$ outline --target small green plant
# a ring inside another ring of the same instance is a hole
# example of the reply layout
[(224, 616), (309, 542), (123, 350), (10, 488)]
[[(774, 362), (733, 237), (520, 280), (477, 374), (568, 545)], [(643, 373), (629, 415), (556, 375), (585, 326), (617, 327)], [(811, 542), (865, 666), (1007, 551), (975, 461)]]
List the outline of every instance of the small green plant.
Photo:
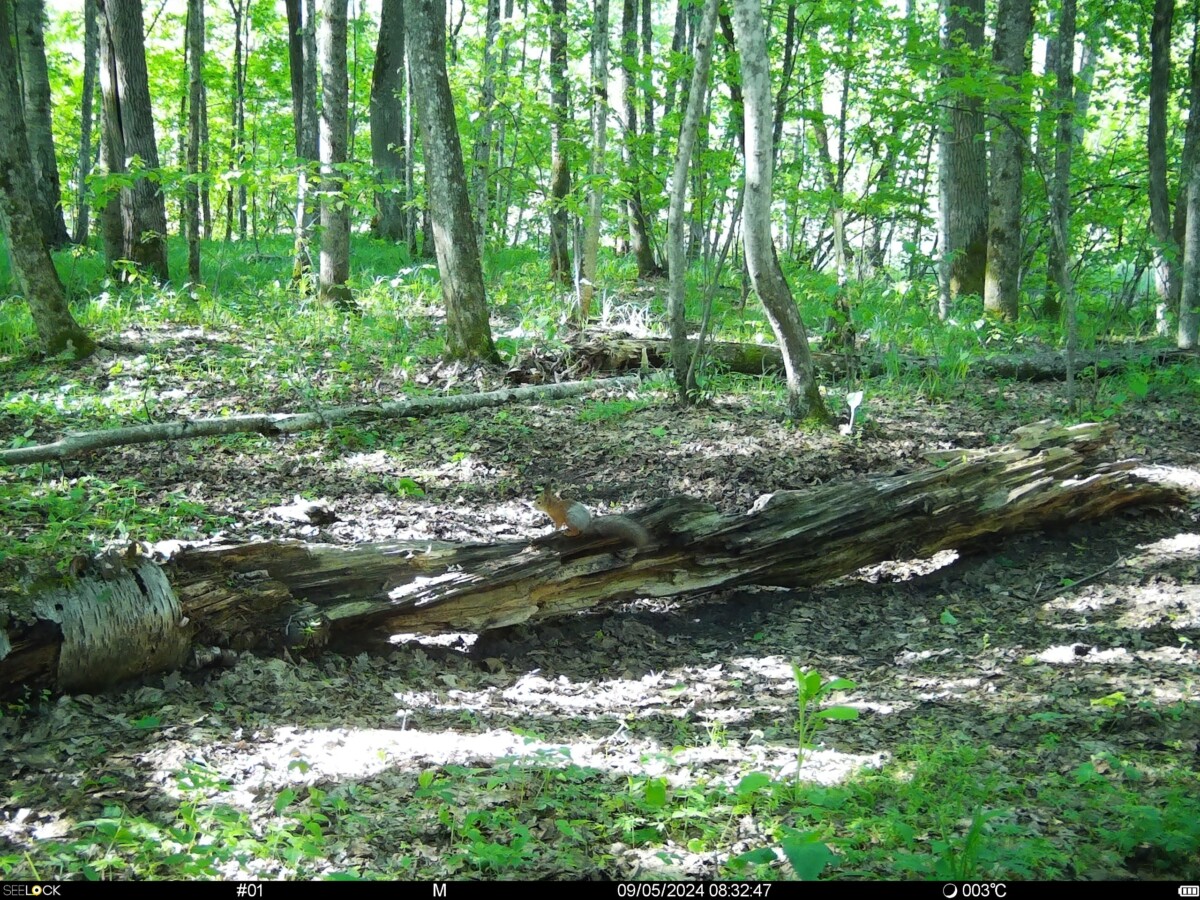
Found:
[(815, 735), (826, 726), (829, 721), (850, 721), (858, 718), (858, 710), (847, 706), (832, 706), (813, 711), (809, 709), (835, 691), (853, 690), (858, 685), (849, 679), (839, 678), (823, 681), (818, 671), (802, 669), (797, 663), (792, 662), (792, 672), (796, 682), (798, 714), (796, 725), (798, 752), (797, 779), (803, 763), (805, 750), (812, 749)]

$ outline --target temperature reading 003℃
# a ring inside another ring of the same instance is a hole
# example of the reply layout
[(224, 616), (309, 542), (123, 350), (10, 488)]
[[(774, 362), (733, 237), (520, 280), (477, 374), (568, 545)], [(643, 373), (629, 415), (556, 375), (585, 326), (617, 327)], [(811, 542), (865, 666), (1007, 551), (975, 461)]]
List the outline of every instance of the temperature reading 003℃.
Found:
[(943, 896), (948, 900), (955, 900), (960, 897), (964, 900), (987, 900), (987, 898), (998, 898), (1004, 900), (1007, 894), (1007, 886), (1003, 883), (984, 883), (966, 883), (960, 884), (948, 883), (943, 886)]

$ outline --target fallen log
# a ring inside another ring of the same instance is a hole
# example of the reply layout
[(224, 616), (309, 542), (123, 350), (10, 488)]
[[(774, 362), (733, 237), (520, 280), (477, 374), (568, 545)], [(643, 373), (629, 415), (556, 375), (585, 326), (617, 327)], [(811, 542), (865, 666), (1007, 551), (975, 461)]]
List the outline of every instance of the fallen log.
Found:
[[(670, 345), (666, 338), (636, 338), (592, 330), (572, 352), (590, 371), (601, 372), (635, 371), (645, 367), (660, 368), (670, 367)], [(827, 352), (814, 347), (811, 353), (815, 367), (827, 376), (842, 378), (852, 375), (862, 378), (878, 377), (895, 372), (937, 370), (942, 362), (937, 359), (866, 351), (852, 354)], [(969, 360), (969, 371), (975, 376), (1031, 382), (1065, 380), (1065, 354), (1050, 350), (1017, 355), (980, 355)], [(1078, 354), (1075, 371), (1082, 374), (1091, 370), (1097, 377), (1117, 374), (1136, 366), (1158, 366), (1198, 359), (1196, 352), (1171, 348), (1149, 348), (1132, 346), (1096, 349)], [(705, 344), (705, 358), (720, 370), (755, 376), (783, 371), (782, 356), (774, 345), (711, 341)]]
[(685, 495), (661, 500), (633, 514), (652, 534), (652, 544), (638, 552), (605, 539), (553, 535), (528, 542), (464, 545), (440, 542), (399, 542), (347, 547), (281, 541), (186, 548), (162, 560), (139, 553), (107, 558), (72, 583), (30, 595), (20, 609), (0, 610), (0, 694), (21, 689), (92, 690), (142, 674), (211, 662), (228, 650), (277, 651), (280, 647), (315, 648), (337, 639), (384, 639), (396, 633), (474, 632), (556, 616), (634, 597), (674, 597), (739, 584), (810, 586), (884, 560), (923, 557), (948, 548), (968, 550), (1002, 535), (1098, 517), (1133, 504), (1178, 502), (1179, 491), (1134, 472), (1132, 462), (1097, 462), (1097, 452), (1114, 430), (1110, 424), (1066, 427), (1036, 425), (1017, 430), (1016, 443), (996, 450), (938, 454), (934, 465), (910, 474), (769, 494), (744, 515), (723, 515), (710, 505)]

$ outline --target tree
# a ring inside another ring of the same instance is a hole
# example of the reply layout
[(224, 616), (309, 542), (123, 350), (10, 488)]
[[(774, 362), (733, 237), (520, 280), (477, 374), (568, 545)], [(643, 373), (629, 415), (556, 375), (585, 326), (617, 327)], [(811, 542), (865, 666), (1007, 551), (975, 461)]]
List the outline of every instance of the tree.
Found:
[(628, 183), (628, 211), (630, 244), (637, 261), (639, 279), (660, 275), (661, 271), (656, 261), (650, 235), (650, 227), (645, 214), (642, 189), (642, 159), (638, 127), (638, 78), (641, 67), (638, 60), (638, 37), (637, 0), (623, 0), (621, 46), (622, 56), (621, 67), (624, 78), (624, 150), (626, 170), (625, 178)]
[(370, 118), (372, 161), (377, 174), (384, 184), (375, 196), (376, 212), (375, 235), (386, 240), (401, 242), (407, 241), (403, 186), (407, 148), (405, 142), (403, 107), (401, 100), (405, 84), (403, 0), (384, 0), (381, 10), (380, 27), (371, 87)]
[(1023, 82), (1030, 65), (1028, 47), (1032, 24), (1031, 0), (999, 0), (994, 56), (1007, 90), (992, 103), (995, 122), (992, 140), (993, 169), (989, 203), (984, 299), (985, 311), (1012, 322), (1018, 318), (1021, 265), (1021, 210), (1022, 182), (1028, 150), (1028, 124), (1029, 98)]
[(473, 195), (475, 211), (475, 223), (481, 253), (485, 252), (489, 232), (490, 212), (490, 193), (492, 158), (494, 150), (493, 124), (494, 108), (496, 98), (494, 64), (495, 52), (500, 26), (500, 0), (485, 0), (486, 11), (480, 92), (479, 126), (473, 154)]
[(1164, 336), (1169, 332), (1169, 310), (1177, 289), (1176, 255), (1178, 250), (1171, 226), (1167, 178), (1167, 108), (1171, 71), (1170, 46), (1175, 0), (1155, 0), (1150, 34), (1151, 50), (1147, 144), (1149, 185), (1150, 221), (1153, 238), (1152, 252), (1156, 291), (1158, 300), (1156, 312), (1158, 334)]
[(188, 107), (186, 165), (189, 178), (185, 195), (184, 227), (188, 248), (188, 278), (193, 282), (201, 281), (200, 246), (200, 149), (201, 107), (203, 96), (203, 69), (205, 32), (203, 0), (188, 0), (186, 58), (188, 74)]
[(0, 225), (8, 236), (13, 272), (20, 290), (28, 303), (42, 349), (49, 354), (71, 353), (78, 359), (94, 351), (95, 344), (72, 316), (46, 244), (41, 222), (35, 212), (34, 179), (16, 75), (17, 66), (8, 2), (0, 2), (0, 131), (5, 136), (0, 142)]
[[(237, 173), (244, 173), (246, 164), (245, 147), (245, 65), (246, 41), (244, 37), (249, 27), (247, 12), (248, 0), (228, 0), (234, 26), (233, 69), (231, 106), (232, 112), (231, 159)], [(226, 241), (230, 240), (236, 205), (237, 234), (244, 240), (247, 235), (247, 186), (244, 178), (238, 178), (236, 186), (230, 184), (226, 196)]]
[(321, 167), (321, 189), (320, 218), (322, 228), (320, 254), (319, 293), (343, 308), (352, 308), (353, 302), (347, 283), (349, 275), (349, 213), (343, 188), (342, 168), (347, 158), (347, 108), (348, 86), (346, 43), (347, 29), (347, 0), (322, 0), (318, 42), (322, 87), (322, 105), (319, 121), (319, 148)]
[(286, 0), (288, 28), (288, 51), (292, 100), (297, 176), (297, 197), (294, 223), (293, 282), (300, 283), (312, 268), (311, 249), (312, 235), (316, 222), (315, 208), (311, 200), (310, 167), (318, 158), (316, 25), (315, 0)]
[(60, 180), (53, 139), (50, 84), (45, 49), (44, 31), (45, 9), (44, 0), (14, 0), (13, 11), (16, 26), (25, 121), (35, 187), (38, 200), (37, 209), (47, 246), (54, 248), (61, 247), (70, 242), (63, 215)]
[(499, 361), (490, 330), (480, 255), (471, 215), (461, 148), (446, 65), (445, 0), (405, 0), (406, 33), (413, 92), (419, 109), (429, 210), (433, 223), (433, 236), (447, 316), (447, 356), (452, 359)]
[(941, 118), (939, 147), (940, 229), (940, 290), (939, 311), (943, 319), (948, 315), (951, 302), (962, 295), (983, 295), (987, 245), (988, 203), (987, 158), (982, 103), (978, 95), (952, 86), (973, 72), (982, 50), (984, 37), (984, 0), (941, 0), (943, 29), (942, 48), (946, 60), (942, 68), (945, 111)]
[(770, 69), (760, 0), (733, 0), (733, 27), (740, 54), (744, 98), (746, 195), (743, 222), (746, 261), (754, 288), (762, 301), (784, 357), (790, 415), (799, 419), (811, 418), (824, 422), (829, 419), (815, 379), (804, 325), (777, 258), (771, 228), (773, 162)]
[(587, 323), (594, 293), (598, 259), (599, 240), (604, 199), (605, 152), (607, 136), (609, 32), (609, 0), (595, 0), (591, 48), (591, 90), (592, 98), (591, 121), (591, 141), (587, 188), (588, 192), (588, 213), (583, 241), (579, 294), (579, 318), (582, 325)]
[(84, 61), (80, 116), (80, 139), (77, 164), (76, 217), (72, 239), (77, 244), (86, 244), (90, 225), (90, 209), (87, 181), (92, 167), (92, 135), (93, 105), (98, 65), (98, 34), (96, 0), (84, 0), (83, 10), (84, 24)]
[(667, 244), (669, 284), (669, 312), (671, 332), (672, 364), (679, 396), (685, 401), (691, 394), (695, 386), (689, 383), (691, 353), (688, 349), (686, 315), (686, 291), (687, 261), (684, 233), (685, 223), (685, 204), (689, 170), (696, 142), (701, 116), (706, 104), (713, 42), (720, 0), (706, 0), (701, 23), (696, 38), (695, 61), (686, 108), (681, 128), (670, 192)]
[[(101, 84), (104, 101), (104, 160), (109, 174), (125, 173), (127, 159), (135, 160), (132, 187), (121, 187), (116, 211), (109, 209), (109, 229), (119, 228), (119, 251), (105, 242), (111, 268), (121, 260), (128, 260), (162, 282), (168, 281), (165, 202), (158, 181), (148, 173), (157, 173), (160, 167), (155, 135), (145, 56), (141, 0), (97, 0), (100, 17)], [(118, 236), (110, 230), (110, 241)]]
[(566, 202), (570, 189), (570, 170), (565, 147), (565, 131), (569, 113), (566, 68), (566, 0), (551, 0), (550, 33), (551, 143), (550, 208), (550, 276), (552, 281), (561, 284), (569, 284), (572, 278), (569, 245), (569, 216)]

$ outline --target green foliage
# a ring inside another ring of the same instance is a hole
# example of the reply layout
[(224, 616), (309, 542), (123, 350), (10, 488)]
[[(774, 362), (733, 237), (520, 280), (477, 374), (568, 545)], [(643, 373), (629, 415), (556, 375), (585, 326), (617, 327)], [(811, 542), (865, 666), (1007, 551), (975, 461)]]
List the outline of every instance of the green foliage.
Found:
[(824, 681), (816, 670), (804, 670), (794, 661), (791, 665), (797, 692), (797, 714), (796, 731), (799, 746), (797, 776), (803, 759), (804, 751), (812, 748), (815, 736), (831, 721), (851, 721), (858, 718), (858, 711), (852, 707), (842, 706), (832, 706), (814, 710), (809, 709), (833, 692), (851, 690), (857, 686), (854, 682), (843, 678), (836, 678)]

